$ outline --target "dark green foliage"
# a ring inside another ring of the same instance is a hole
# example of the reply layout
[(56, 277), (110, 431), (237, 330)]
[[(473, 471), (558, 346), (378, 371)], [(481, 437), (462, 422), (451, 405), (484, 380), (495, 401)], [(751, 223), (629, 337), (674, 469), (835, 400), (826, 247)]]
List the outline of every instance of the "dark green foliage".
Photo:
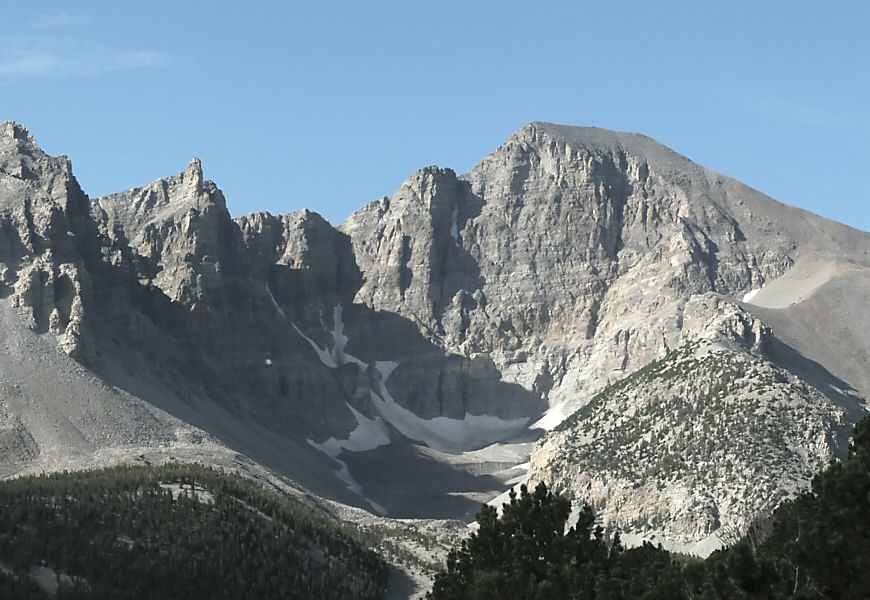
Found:
[(512, 494), (499, 519), (495, 508), (484, 506), (478, 516), (479, 530), (449, 556), (446, 570), (436, 576), (431, 599), (480, 599), (613, 598), (669, 598), (668, 592), (675, 590), (677, 570), (667, 552), (649, 545), (624, 552), (618, 539), (607, 542), (601, 528), (594, 525), (594, 513), (587, 507), (581, 511), (576, 526), (565, 530), (572, 505), (565, 497), (552, 494), (542, 482), (530, 493), (524, 486), (519, 496)]
[(268, 491), (254, 482), (199, 466), (177, 465), (160, 467), (121, 467), (99, 471), (28, 477), (0, 483), (0, 598), (45, 598), (30, 578), (35, 568), (46, 567), (58, 575), (58, 598), (64, 599), (283, 598), (379, 598), (385, 595), (387, 572), (384, 562), (361, 543), (352, 531), (299, 502)]
[(27, 600), (49, 600), (49, 596), (39, 588), (37, 584), (28, 577), (18, 577), (11, 573), (9, 575), (0, 570), (0, 598), (4, 599)]
[(485, 507), (478, 516), (479, 531), (449, 556), (446, 568), (436, 576), (431, 599), (579, 598), (590, 599), (774, 599), (783, 598), (865, 600), (870, 597), (870, 548), (867, 538), (870, 528), (870, 417), (857, 424), (847, 461), (834, 463), (813, 480), (811, 491), (781, 505), (772, 516), (758, 520), (739, 543), (711, 555), (706, 561), (680, 559), (648, 544), (632, 550), (622, 550), (618, 539), (608, 544), (599, 528), (594, 528), (592, 511), (585, 507), (576, 527), (564, 531), (570, 502), (540, 485), (531, 494), (524, 487), (520, 497), (513, 497), (500, 518), (492, 507)]

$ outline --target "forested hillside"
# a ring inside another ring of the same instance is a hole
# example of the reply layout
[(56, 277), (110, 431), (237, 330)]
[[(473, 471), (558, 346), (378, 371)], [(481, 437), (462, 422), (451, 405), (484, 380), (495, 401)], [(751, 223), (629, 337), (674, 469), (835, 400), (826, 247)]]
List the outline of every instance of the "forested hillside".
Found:
[(865, 537), (870, 529), (870, 419), (863, 419), (855, 429), (847, 461), (835, 462), (813, 479), (811, 491), (781, 505), (771, 516), (756, 520), (746, 536), (728, 548), (715, 552), (705, 561), (671, 553), (647, 543), (640, 548), (624, 549), (617, 536), (608, 537), (595, 523), (595, 514), (589, 506), (582, 508), (576, 525), (566, 530), (572, 504), (567, 497), (550, 492), (542, 482), (531, 492), (524, 488), (520, 495), (513, 495), (500, 516), (494, 507), (485, 506), (478, 516), (479, 530), (450, 555), (445, 569), (436, 577), (432, 600), (476, 599), (549, 599), (574, 598), (611, 600), (646, 599), (771, 599), (788, 598), (861, 600), (870, 597), (870, 555)]
[(98, 471), (45, 475), (0, 482), (0, 598), (46, 598), (50, 594), (63, 599), (124, 599), (223, 598), (230, 599), (307, 598), (382, 598), (386, 592), (387, 568), (383, 561), (368, 549), (351, 528), (342, 526), (297, 501), (268, 492), (254, 482), (201, 466), (174, 465), (157, 467), (119, 467)]

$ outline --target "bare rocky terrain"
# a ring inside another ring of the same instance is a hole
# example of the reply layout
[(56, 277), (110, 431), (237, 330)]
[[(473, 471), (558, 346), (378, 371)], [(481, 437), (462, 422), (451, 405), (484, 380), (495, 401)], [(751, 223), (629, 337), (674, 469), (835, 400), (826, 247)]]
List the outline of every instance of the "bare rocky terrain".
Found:
[(805, 486), (818, 468), (845, 451), (843, 441), (870, 398), (870, 235), (784, 204), (703, 167), (642, 135), (539, 123), (527, 124), (465, 176), (431, 166), (411, 176), (394, 195), (365, 205), (338, 228), (308, 210), (278, 216), (262, 213), (233, 218), (217, 185), (205, 179), (197, 159), (178, 175), (110, 196), (91, 199), (78, 185), (68, 158), (47, 156), (22, 126), (6, 122), (0, 132), (0, 475), (105, 464), (147, 456), (240, 465), (273, 474), (314, 495), (390, 518), (470, 520), (481, 502), (497, 501), (512, 484), (542, 479), (600, 508), (603, 521), (626, 532), (626, 539), (651, 539), (703, 554), (729, 540), (756, 516)]

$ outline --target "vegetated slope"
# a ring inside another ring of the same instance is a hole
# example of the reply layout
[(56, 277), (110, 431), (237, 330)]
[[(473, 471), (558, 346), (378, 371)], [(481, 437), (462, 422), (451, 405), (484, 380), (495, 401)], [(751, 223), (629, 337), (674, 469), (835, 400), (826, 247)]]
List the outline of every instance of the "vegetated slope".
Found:
[(572, 496), (579, 503), (591, 503), (605, 528), (620, 532), (627, 541), (652, 540), (679, 551), (705, 555), (739, 537), (753, 519), (803, 490), (812, 476), (845, 448), (843, 441), (852, 427), (844, 411), (808, 384), (740, 346), (708, 340), (690, 341), (601, 392), (557, 428), (532, 453), (531, 481), (545, 480), (552, 488)]
[(365, 546), (353, 528), (341, 525), (298, 502), (266, 491), (253, 482), (194, 465), (170, 465), (158, 467), (119, 467), (106, 470), (24, 477), (0, 483), (0, 590), (16, 590), (14, 598), (45, 597), (30, 582), (36, 582), (61, 598), (105, 599), (241, 598), (382, 598), (386, 592), (387, 572), (385, 563)]
[(544, 598), (556, 600), (574, 598), (697, 600), (767, 598), (785, 598), (862, 600), (870, 596), (870, 554), (866, 550), (866, 532), (870, 524), (870, 418), (857, 424), (847, 460), (835, 462), (813, 478), (812, 489), (779, 506), (773, 513), (755, 521), (744, 536), (727, 549), (718, 551), (704, 561), (671, 553), (648, 543), (625, 551), (617, 535), (596, 525), (595, 513), (588, 505), (580, 509), (572, 527), (567, 527), (572, 504), (566, 497), (551, 493), (542, 482), (530, 493), (525, 487), (506, 504), (500, 516), (495, 508), (486, 506), (478, 515), (479, 529), (449, 555), (445, 568), (436, 577), (430, 599), (442, 600), (514, 598), (518, 600)]

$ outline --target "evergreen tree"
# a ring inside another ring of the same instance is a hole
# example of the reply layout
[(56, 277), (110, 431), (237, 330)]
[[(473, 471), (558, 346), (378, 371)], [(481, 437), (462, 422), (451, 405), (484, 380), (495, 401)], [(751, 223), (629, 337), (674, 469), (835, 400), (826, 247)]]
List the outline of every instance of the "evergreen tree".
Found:
[[(486, 600), (511, 598), (532, 600), (555, 598), (626, 598), (631, 597), (666, 598), (665, 591), (675, 589), (679, 582), (675, 583), (670, 556), (661, 549), (646, 545), (639, 549), (624, 551), (617, 537), (608, 543), (604, 538), (602, 529), (594, 524), (594, 513), (588, 505), (580, 509), (575, 526), (567, 527), (572, 503), (563, 496), (551, 492), (540, 482), (532, 493), (524, 485), (518, 495), (512, 492), (500, 518), (495, 508), (485, 505), (476, 518), (479, 528), (460, 548), (449, 555), (446, 569), (437, 575), (430, 598), (437, 600), (452, 599)], [(632, 595), (632, 589), (648, 590), (652, 595)]]
[(865, 537), (870, 530), (870, 417), (857, 423), (846, 461), (836, 461), (813, 479), (811, 490), (781, 505), (772, 515), (758, 520), (744, 537), (730, 547), (713, 553), (706, 561), (674, 556), (649, 544), (624, 551), (617, 537), (608, 544), (599, 528), (594, 527), (594, 514), (588, 506), (581, 508), (576, 526), (566, 528), (571, 502), (540, 484), (532, 493), (523, 487), (519, 496), (512, 494), (500, 517), (495, 508), (484, 506), (478, 516), (479, 530), (448, 557), (446, 568), (436, 576), (431, 598), (436, 600), (459, 599), (507, 599), (573, 598), (619, 600), (631, 598), (656, 599), (774, 599), (783, 598), (865, 600), (870, 597), (870, 554)]
[[(196, 465), (173, 465), (161, 467), (120, 467), (99, 471), (45, 475), (0, 482), (0, 598), (44, 598), (31, 576), (35, 566), (54, 570), (60, 599), (115, 599), (124, 600), (190, 598), (240, 599), (249, 598), (382, 598), (386, 591), (387, 571), (383, 560), (368, 549), (355, 529), (337, 523), (294, 500), (265, 490), (254, 482)], [(207, 489), (209, 502), (196, 495)]]

